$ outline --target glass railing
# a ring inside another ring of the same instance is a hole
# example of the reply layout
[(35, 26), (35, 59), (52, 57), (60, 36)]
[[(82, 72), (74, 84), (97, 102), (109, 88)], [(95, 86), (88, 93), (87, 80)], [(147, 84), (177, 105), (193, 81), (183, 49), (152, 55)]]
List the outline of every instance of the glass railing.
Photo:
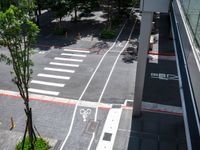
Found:
[(199, 49), (200, 45), (200, 0), (180, 0), (181, 3), (185, 13), (185, 15), (188, 21), (191, 28), (191, 30), (194, 36), (195, 42), (196, 40), (196, 45), (197, 45)]

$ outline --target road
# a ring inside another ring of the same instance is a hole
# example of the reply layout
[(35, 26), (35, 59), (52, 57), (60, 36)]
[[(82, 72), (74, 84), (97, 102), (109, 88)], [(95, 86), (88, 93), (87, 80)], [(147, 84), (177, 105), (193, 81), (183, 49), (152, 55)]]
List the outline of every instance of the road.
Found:
[[(131, 125), (130, 119), (132, 112), (131, 107), (128, 107), (128, 101), (132, 103), (131, 99), (133, 99), (134, 93), (134, 85), (137, 60), (132, 63), (125, 63), (122, 58), (125, 56), (121, 54), (125, 48), (131, 46), (129, 39), (138, 38), (139, 30), (134, 28), (140, 25), (132, 20), (128, 20), (122, 27), (115, 41), (111, 42), (107, 42), (108, 47), (97, 51), (91, 48), (97, 43), (94, 41), (80, 41), (70, 46), (59, 48), (53, 48), (48, 51), (40, 51), (35, 53), (32, 58), (35, 64), (33, 78), (32, 78), (29, 91), (31, 92), (31, 105), (33, 109), (33, 122), (42, 136), (59, 140), (58, 141), (57, 149), (64, 150), (108, 149), (112, 149), (120, 143), (121, 149), (127, 149), (128, 145), (127, 141), (116, 143), (121, 138), (117, 134), (123, 130), (127, 136)], [(16, 86), (11, 83), (11, 79), (8, 75), (10, 67), (0, 64), (0, 66), (4, 71), (0, 72), (1, 79), (0, 90), (1, 99), (0, 115), (0, 120), (2, 124), (1, 128), (8, 130), (10, 122), (8, 117), (13, 116), (16, 126), (14, 131), (18, 131), (23, 132), (25, 119), (23, 108), (23, 104), (17, 93), (12, 91), (17, 91)], [(174, 116), (180, 116), (180, 109), (177, 107), (167, 107), (158, 105), (158, 110), (170, 110)], [(159, 80), (156, 84), (163, 84), (162, 80), (149, 78), (152, 72), (152, 68), (151, 71), (147, 71), (146, 81)], [(169, 68), (162, 71), (168, 74), (177, 74)], [(147, 104), (146, 110), (152, 108), (156, 109), (155, 105)], [(154, 93), (148, 92), (146, 97), (154, 95)], [(164, 82), (169, 83), (174, 82), (170, 80)], [(155, 73), (159, 73), (158, 70), (153, 72), (155, 77)], [(149, 63), (150, 67), (156, 65)], [(6, 49), (2, 51), (6, 54)], [(122, 129), (119, 131), (118, 126)]]

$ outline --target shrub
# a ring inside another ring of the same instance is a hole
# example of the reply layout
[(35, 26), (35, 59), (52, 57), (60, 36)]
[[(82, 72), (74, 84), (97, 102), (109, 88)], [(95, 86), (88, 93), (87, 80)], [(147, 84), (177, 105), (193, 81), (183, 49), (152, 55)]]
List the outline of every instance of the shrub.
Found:
[(114, 38), (116, 34), (114, 30), (106, 28), (104, 28), (101, 32), (101, 38), (106, 39), (110, 39)]
[[(34, 147), (35, 145), (35, 150), (49, 150), (50, 148), (49, 143), (45, 140), (42, 138), (37, 138), (37, 140), (35, 142)], [(26, 137), (24, 145), (24, 150), (31, 150), (31, 145), (29, 141), (29, 139), (30, 138)], [(16, 146), (16, 150), (22, 150), (22, 141), (20, 141)]]

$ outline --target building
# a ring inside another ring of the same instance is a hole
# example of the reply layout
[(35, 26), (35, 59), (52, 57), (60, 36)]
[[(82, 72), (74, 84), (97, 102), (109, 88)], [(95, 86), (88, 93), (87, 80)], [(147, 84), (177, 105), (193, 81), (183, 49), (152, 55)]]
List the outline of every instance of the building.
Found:
[(141, 105), (143, 89), (144, 81), (144, 77), (146, 65), (147, 57), (147, 52), (149, 48), (149, 44), (152, 27), (152, 23), (154, 12), (168, 13), (170, 17), (171, 29), (176, 56), (176, 61), (178, 70), (179, 80), (179, 84), (181, 100), (182, 105), (186, 137), (188, 150), (195, 150), (200, 149), (200, 122), (199, 118), (200, 110), (200, 1), (198, 0), (141, 0), (140, 7), (142, 12), (142, 16), (140, 36), (140, 42), (139, 46), (138, 61), (138, 66), (136, 81), (134, 108), (135, 108), (134, 113), (136, 116), (140, 114)]

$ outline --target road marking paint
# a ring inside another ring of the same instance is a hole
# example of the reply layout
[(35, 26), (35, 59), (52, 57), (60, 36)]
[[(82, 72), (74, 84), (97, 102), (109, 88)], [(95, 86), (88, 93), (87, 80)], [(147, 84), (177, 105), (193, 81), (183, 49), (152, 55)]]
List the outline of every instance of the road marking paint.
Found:
[(29, 88), (28, 91), (30, 92), (43, 94), (54, 95), (55, 96), (59, 95), (59, 92), (51, 91), (43, 90), (31, 88)]
[[(114, 63), (107, 79), (102, 91), (98, 101), (99, 104), (101, 101), (106, 88), (107, 88), (107, 86), (110, 80), (111, 76), (118, 61), (120, 56), (121, 56), (122, 53), (128, 45), (129, 43), (129, 41), (133, 32), (134, 29), (137, 21), (136, 20), (131, 30), (130, 34), (126, 43), (117, 56), (117, 57)], [(95, 137), (95, 131), (92, 136), (91, 140), (87, 149), (90, 150), (94, 139)], [(98, 109), (97, 107), (95, 110), (95, 116), (94, 120), (95, 122), (97, 121)]]
[(80, 66), (76, 64), (72, 64), (60, 63), (54, 62), (50, 62), (51, 65), (66, 66), (73, 67), (78, 67)]
[(90, 51), (82, 50), (69, 49), (64, 49), (64, 51), (69, 52), (82, 53), (90, 53)]
[(155, 79), (164, 80), (174, 80), (178, 81), (179, 79), (179, 77), (177, 75), (173, 74), (157, 73), (151, 73), (150, 76), (151, 74), (151, 78)]
[[(180, 107), (165, 105), (154, 103), (146, 102), (142, 102), (142, 111), (152, 112), (166, 114), (178, 116), (182, 116), (182, 108)], [(73, 99), (62, 98), (53, 96), (42, 95), (30, 93), (29, 98), (30, 96), (30, 100), (53, 103), (58, 104), (75, 105), (79, 102), (77, 100)], [(83, 100), (79, 103), (79, 106), (86, 107), (94, 108), (98, 107), (100, 109), (108, 110), (112, 108), (112, 104), (102, 103), (94, 102)], [(5, 90), (1, 90), (0, 88), (0, 96), (7, 96), (17, 98), (21, 98), (19, 92)], [(126, 106), (127, 102), (133, 102), (133, 100), (125, 100), (124, 106), (123, 104), (122, 107), (124, 109), (132, 110), (133, 107), (131, 106)], [(46, 91), (47, 90), (43, 90), (35, 89), (36, 90), (42, 91)], [(49, 91), (52, 92), (54, 91)], [(32, 89), (31, 87), (30, 89)]]
[(63, 72), (71, 73), (75, 73), (75, 70), (62, 69), (54, 68), (45, 67), (44, 70), (52, 71)]
[(81, 57), (86, 57), (88, 55), (76, 54), (65, 53), (61, 53), (61, 55), (66, 56)]
[(83, 60), (81, 59), (76, 59), (66, 58), (56, 57), (53, 59), (58, 60), (68, 61), (79, 62), (83, 62)]
[(153, 63), (158, 64), (159, 55), (148, 55), (149, 61), (149, 63)]
[[(74, 124), (76, 113), (78, 106), (84, 94), (89, 86), (89, 85), (91, 82), (98, 69), (102, 63), (102, 61), (103, 61), (105, 57), (108, 53), (114, 46), (119, 38), (119, 37), (121, 34), (127, 22), (127, 19), (126, 21), (122, 27), (117, 37), (112, 45), (108, 50), (108, 51), (105, 52), (98, 64), (89, 80), (82, 93), (78, 100), (78, 102), (76, 103), (74, 111), (72, 117), (71, 123), (67, 134), (60, 148), (60, 150), (64, 150), (63, 149), (68, 139), (70, 134), (71, 134), (72, 128)], [(93, 132), (93, 136), (94, 138), (94, 134)], [(91, 143), (90, 144), (91, 146)]]
[(84, 123), (86, 120), (87, 117), (89, 117), (87, 116), (91, 114), (91, 109), (80, 109), (80, 115), (82, 115)]
[(44, 74), (40, 73), (36, 76), (51, 78), (60, 79), (69, 80), (70, 78), (71, 77), (63, 76), (54, 75), (48, 74)]
[(156, 55), (148, 54), (148, 58), (150, 59), (157, 60), (155, 59), (162, 60), (175, 61), (176, 61), (176, 57), (174, 56), (170, 56)]
[(59, 87), (63, 87), (66, 85), (64, 84), (56, 83), (43, 81), (36, 80), (32, 80), (31, 83), (44, 85), (53, 86)]
[[(120, 108), (113, 108), (115, 109), (110, 109), (108, 114), (107, 117), (106, 121), (104, 125), (103, 130), (101, 134), (99, 142), (98, 142), (96, 150), (112, 150), (113, 148), (114, 143), (115, 139), (119, 124), (122, 112), (122, 109)], [(107, 137), (108, 139), (106, 139), (106, 135), (107, 133)], [(108, 137), (109, 135), (109, 138)]]

